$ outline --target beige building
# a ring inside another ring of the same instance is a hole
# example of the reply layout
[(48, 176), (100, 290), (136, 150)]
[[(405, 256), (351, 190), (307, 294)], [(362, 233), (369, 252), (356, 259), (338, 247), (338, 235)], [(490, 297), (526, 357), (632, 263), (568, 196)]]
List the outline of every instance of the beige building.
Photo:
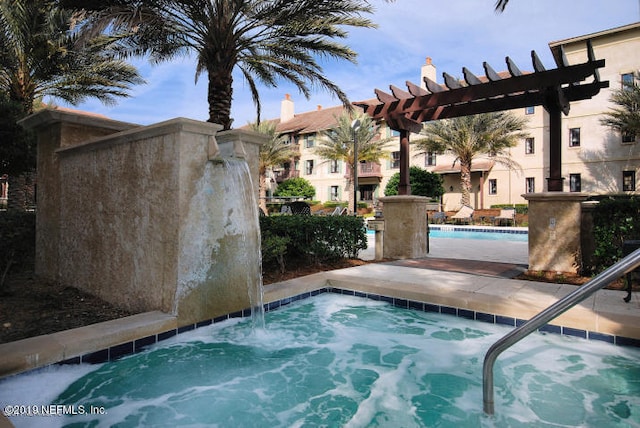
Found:
[[(599, 70), (601, 81), (609, 81), (609, 86), (592, 99), (571, 103), (570, 115), (562, 117), (562, 170), (565, 191), (599, 194), (616, 193), (637, 194), (636, 178), (640, 171), (640, 150), (637, 137), (623, 136), (600, 123), (603, 114), (614, 106), (609, 100), (612, 91), (621, 88), (623, 81), (632, 81), (640, 68), (640, 22), (630, 25), (549, 43), (553, 56), (560, 57), (563, 49), (569, 65), (588, 61), (586, 40), (591, 39), (596, 59), (605, 59), (606, 66)], [(511, 111), (528, 119), (527, 136), (509, 151), (519, 167), (510, 169), (496, 162), (490, 157), (479, 157), (474, 162), (472, 170), (472, 189), (471, 202), (474, 208), (479, 209), (501, 204), (526, 204), (523, 194), (547, 191), (546, 180), (549, 175), (548, 157), (549, 143), (549, 116), (541, 105)], [(334, 163), (323, 160), (314, 153), (321, 132), (334, 126), (336, 117), (343, 112), (342, 106), (323, 109), (320, 105), (316, 111), (295, 114), (294, 103), (287, 94), (282, 105), (278, 128), (299, 150), (299, 157), (274, 172), (273, 183), (280, 182), (286, 178), (298, 176), (309, 180), (316, 189), (316, 199), (322, 201), (347, 200), (345, 174), (348, 168), (340, 162)], [(419, 154), (412, 145), (411, 164), (442, 175), (446, 192), (442, 200), (444, 210), (457, 210), (460, 206), (459, 166), (453, 163), (454, 157), (448, 154)], [(379, 164), (359, 164), (359, 179), (360, 200), (372, 203), (384, 195), (384, 189), (390, 177), (399, 171), (399, 143), (391, 143), (388, 158)], [(421, 67), (421, 77), (426, 76), (436, 82), (437, 72), (430, 59)], [(391, 137), (397, 134), (380, 122), (381, 137)], [(418, 139), (418, 135), (411, 135), (412, 140)]]

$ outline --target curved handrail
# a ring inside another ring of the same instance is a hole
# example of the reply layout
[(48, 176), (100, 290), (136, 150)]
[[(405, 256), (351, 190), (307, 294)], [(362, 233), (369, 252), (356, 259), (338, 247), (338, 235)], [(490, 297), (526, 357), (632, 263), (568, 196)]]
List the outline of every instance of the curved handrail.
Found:
[(640, 248), (633, 252), (604, 271), (588, 282), (538, 314), (497, 341), (490, 347), (485, 356), (483, 368), (483, 404), (484, 412), (489, 415), (494, 415), (494, 394), (493, 369), (495, 361), (502, 352), (530, 334), (590, 296), (598, 290), (609, 284), (613, 281), (632, 271), (640, 266)]

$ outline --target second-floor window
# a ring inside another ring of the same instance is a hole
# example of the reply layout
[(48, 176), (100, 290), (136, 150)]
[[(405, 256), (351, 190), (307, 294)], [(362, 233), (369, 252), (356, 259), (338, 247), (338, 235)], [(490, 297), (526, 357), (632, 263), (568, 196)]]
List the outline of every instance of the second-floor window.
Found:
[(314, 165), (314, 161), (312, 160), (307, 160), (306, 163), (305, 171), (306, 175), (312, 175), (313, 173)]
[(339, 173), (339, 161), (337, 160), (334, 160), (330, 161), (330, 173)]
[(621, 136), (623, 145), (624, 144), (635, 143), (636, 137), (634, 133), (628, 132), (623, 132)]
[(306, 134), (304, 137), (305, 144), (305, 148), (310, 148), (314, 147), (315, 143), (315, 134)]
[(533, 106), (528, 106), (530, 107), (525, 107), (525, 114), (527, 115), (531, 115), (535, 113), (535, 107)]
[(621, 89), (626, 90), (631, 90), (632, 87), (635, 83), (634, 74), (632, 73), (625, 73), (621, 75)]
[(578, 147), (581, 145), (580, 136), (580, 128), (571, 128), (569, 131), (569, 146), (572, 147)]
[(497, 195), (497, 179), (489, 179), (488, 182), (489, 190), (489, 194), (492, 195)]
[(430, 151), (426, 153), (425, 162), (425, 166), (435, 166), (436, 164), (436, 153), (431, 151)]
[(534, 138), (526, 138), (525, 141), (525, 154), (534, 154), (535, 152), (535, 142)]
[(398, 151), (394, 151), (396, 152), (392, 152), (391, 167), (393, 169), (399, 169), (400, 167), (400, 152)]

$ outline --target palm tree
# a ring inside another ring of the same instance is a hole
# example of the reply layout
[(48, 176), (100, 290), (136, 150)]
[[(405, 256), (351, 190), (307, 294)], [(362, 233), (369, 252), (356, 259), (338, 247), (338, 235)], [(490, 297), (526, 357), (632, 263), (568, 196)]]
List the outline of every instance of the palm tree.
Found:
[(293, 158), (297, 152), (288, 141), (285, 137), (281, 136), (277, 131), (277, 123), (273, 121), (266, 121), (258, 123), (256, 122), (249, 124), (250, 129), (254, 131), (269, 136), (268, 140), (260, 146), (259, 153), (259, 194), (260, 200), (259, 205), (266, 213), (266, 189), (267, 171), (273, 167), (283, 164)]
[(495, 11), (500, 13), (504, 11), (509, 1), (510, 0), (496, 0), (495, 9)]
[(0, 108), (5, 116), (0, 133), (6, 136), (0, 140), (2, 159), (0, 173), (9, 175), (9, 208), (23, 210), (26, 206), (25, 191), (18, 183), (33, 181), (35, 166), (35, 137), (15, 125), (16, 121), (33, 112), (35, 102), (40, 102), (44, 96), (52, 96), (75, 104), (89, 97), (97, 98), (108, 104), (115, 102), (116, 97), (126, 96), (132, 85), (143, 82), (135, 68), (113, 57), (114, 40), (106, 37), (87, 38), (86, 43), (78, 43), (81, 29), (75, 25), (78, 17), (70, 11), (55, 7), (51, 0), (0, 0)]
[[(349, 195), (349, 206), (353, 208), (353, 213), (357, 212), (357, 203), (354, 199), (353, 189), (354, 181), (354, 148), (357, 143), (357, 162), (378, 162), (387, 155), (384, 149), (390, 140), (379, 138), (378, 128), (370, 117), (363, 113), (355, 113), (345, 112), (336, 118), (336, 127), (323, 132), (319, 145), (315, 149), (315, 153), (327, 161), (343, 161), (348, 167), (350, 172), (347, 176), (347, 184), (346, 189)], [(351, 124), (355, 120), (360, 120), (360, 126), (354, 131)]]
[[(609, 112), (605, 113), (600, 122), (604, 125), (610, 127), (621, 133), (623, 136), (636, 137), (640, 135), (640, 87), (633, 83), (624, 83), (624, 86), (620, 89), (613, 91), (610, 100), (617, 106)], [(640, 73), (635, 73), (635, 79), (640, 79)]]
[(0, 4), (0, 91), (6, 93), (11, 101), (20, 103), (24, 114), (32, 114), (34, 101), (45, 96), (51, 96), (76, 104), (90, 97), (97, 98), (107, 104), (114, 104), (116, 97), (127, 96), (130, 86), (144, 82), (134, 67), (114, 57), (114, 40), (106, 37), (92, 37), (84, 43), (78, 43), (82, 29), (76, 26), (78, 16), (69, 10), (55, 7), (51, 0), (2, 0)]
[(373, 28), (374, 24), (363, 16), (372, 13), (373, 9), (366, 1), (352, 0), (152, 0), (106, 0), (87, 4), (86, 0), (59, 0), (65, 5), (90, 10), (90, 20), (85, 24), (98, 30), (109, 29), (117, 33), (131, 31), (127, 47), (135, 54), (146, 53), (154, 61), (163, 61), (191, 51), (197, 55), (196, 79), (205, 72), (208, 78), (209, 121), (220, 124), (226, 129), (233, 127), (230, 115), (233, 93), (233, 71), (238, 70), (247, 83), (257, 110), (257, 119), (259, 123), (261, 108), (258, 83), (273, 88), (281, 81), (292, 82), (307, 99), (311, 96), (310, 86), (323, 88), (338, 97), (345, 105), (349, 105), (346, 95), (332, 82), (324, 76), (318, 59), (335, 59), (355, 62), (356, 53), (336, 40), (347, 38), (347, 27)]
[(459, 163), (461, 170), (461, 204), (469, 206), (471, 189), (471, 170), (473, 161), (482, 155), (487, 156), (499, 163), (512, 167), (517, 167), (517, 163), (511, 159), (507, 149), (516, 145), (520, 139), (525, 137), (526, 133), (522, 132), (527, 121), (504, 111), (497, 113), (487, 113), (435, 121), (425, 124), (421, 133), (425, 137), (415, 142), (421, 153), (435, 152), (440, 153), (447, 151), (451, 152), (455, 157), (453, 164)]

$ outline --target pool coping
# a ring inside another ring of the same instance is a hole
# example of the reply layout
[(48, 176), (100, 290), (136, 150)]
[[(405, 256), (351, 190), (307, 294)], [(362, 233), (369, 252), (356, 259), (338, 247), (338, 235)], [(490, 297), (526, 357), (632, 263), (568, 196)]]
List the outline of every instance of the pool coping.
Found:
[[(376, 263), (319, 273), (264, 286), (265, 311), (270, 311), (299, 300), (326, 292), (332, 292), (385, 301), (400, 307), (449, 314), (479, 321), (516, 326), (522, 323), (573, 290), (574, 286), (563, 284), (552, 284), (462, 273), (422, 269), (383, 263)], [(178, 326), (176, 317), (162, 312), (149, 312), (61, 332), (0, 344), (0, 378), (6, 377), (53, 364), (96, 363), (115, 360), (123, 356), (138, 352), (153, 344), (187, 331), (231, 318), (249, 316), (251, 311), (246, 310), (185, 326)], [(631, 303), (623, 303), (623, 292), (611, 290), (601, 290), (593, 296), (560, 316), (540, 331), (563, 334), (625, 346), (640, 346), (640, 299), (634, 294)]]

